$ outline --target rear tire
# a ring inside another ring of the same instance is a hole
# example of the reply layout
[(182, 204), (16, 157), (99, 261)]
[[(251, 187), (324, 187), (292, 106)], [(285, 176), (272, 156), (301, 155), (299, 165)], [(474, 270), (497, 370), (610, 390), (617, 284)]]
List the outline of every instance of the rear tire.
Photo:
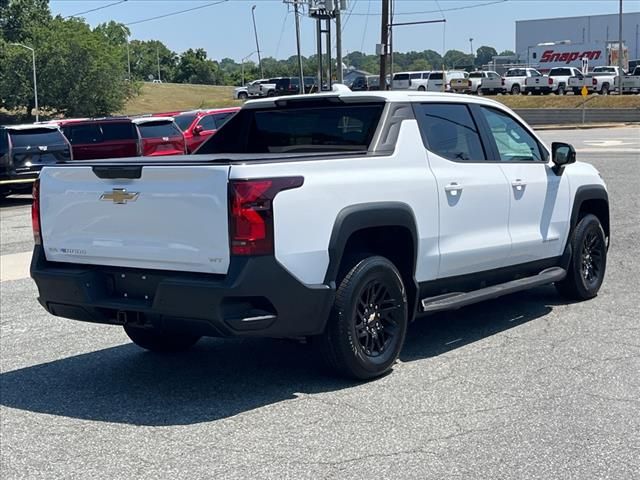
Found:
[(608, 95), (609, 93), (609, 85), (608, 83), (604, 83), (601, 88), (600, 90), (600, 94), (603, 95)]
[(573, 94), (576, 95), (581, 95), (581, 89), (577, 88), (573, 88)]
[(565, 95), (565, 86), (563, 85), (559, 85), (557, 91), (557, 95), (561, 96)]
[(516, 84), (512, 86), (510, 92), (513, 95), (517, 95), (521, 94), (521, 90), (520, 85)]
[(400, 274), (392, 262), (382, 256), (371, 256), (359, 261), (353, 265), (339, 283), (332, 311), (325, 331), (319, 339), (321, 352), (329, 366), (340, 375), (361, 380), (371, 379), (387, 373), (396, 361), (404, 343), (408, 321), (408, 306), (405, 289)]
[(571, 234), (570, 240), (571, 256), (565, 279), (555, 284), (557, 290), (563, 297), (574, 300), (587, 300), (596, 296), (603, 282), (606, 269), (607, 249), (604, 231), (598, 218), (594, 215), (588, 214), (580, 220)]
[(155, 328), (143, 328), (124, 325), (124, 330), (133, 343), (149, 351), (163, 353), (183, 351), (193, 346), (200, 338), (199, 336), (191, 335), (183, 333), (162, 331)]
[(419, 86), (417, 90), (422, 92), (426, 91), (425, 87), (423, 86)]

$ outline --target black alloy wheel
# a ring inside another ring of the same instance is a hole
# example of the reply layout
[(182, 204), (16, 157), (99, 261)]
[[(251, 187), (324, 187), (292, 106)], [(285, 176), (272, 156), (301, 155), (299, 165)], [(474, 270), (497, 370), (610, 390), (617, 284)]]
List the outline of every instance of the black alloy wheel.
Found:
[(605, 234), (598, 217), (592, 214), (586, 214), (578, 223), (571, 233), (567, 247), (571, 253), (570, 261), (567, 267), (567, 276), (561, 281), (555, 284), (556, 288), (561, 295), (571, 300), (586, 300), (596, 296), (603, 282), (606, 270), (607, 252), (608, 248)]
[(339, 279), (333, 308), (324, 333), (317, 339), (321, 352), (327, 363), (333, 370), (344, 376), (361, 380), (369, 379), (380, 376), (390, 371), (398, 357), (403, 345), (408, 322), (408, 304), (402, 277), (393, 263), (385, 257), (377, 256), (370, 256), (347, 263), (343, 276)]

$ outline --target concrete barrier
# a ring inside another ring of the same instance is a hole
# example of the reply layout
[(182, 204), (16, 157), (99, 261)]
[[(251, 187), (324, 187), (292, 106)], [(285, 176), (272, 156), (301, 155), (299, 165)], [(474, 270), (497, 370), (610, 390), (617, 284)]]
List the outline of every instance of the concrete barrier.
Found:
[[(582, 123), (583, 113), (581, 108), (573, 108), (571, 109), (514, 109), (515, 112), (531, 125), (545, 125), (578, 124)], [(621, 109), (600, 109), (596, 108), (590, 109), (586, 108), (584, 113), (585, 117), (584, 123), (619, 123), (640, 122), (640, 109), (635, 108)]]

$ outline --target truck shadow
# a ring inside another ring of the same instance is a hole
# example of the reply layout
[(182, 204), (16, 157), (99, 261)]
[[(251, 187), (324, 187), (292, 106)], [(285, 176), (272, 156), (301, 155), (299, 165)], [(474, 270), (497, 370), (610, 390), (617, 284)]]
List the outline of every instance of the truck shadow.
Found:
[[(185, 425), (218, 420), (307, 394), (338, 390), (353, 387), (358, 383), (333, 377), (324, 370), (313, 347), (292, 342), (257, 339), (204, 339), (190, 352), (177, 355), (161, 356), (145, 352), (131, 344), (118, 346), (4, 373), (0, 377), (0, 403), (5, 407), (88, 420), (151, 426)], [(401, 360), (407, 362), (430, 358), (545, 316), (560, 299), (551, 288), (540, 288), (454, 312), (429, 317), (411, 325)]]

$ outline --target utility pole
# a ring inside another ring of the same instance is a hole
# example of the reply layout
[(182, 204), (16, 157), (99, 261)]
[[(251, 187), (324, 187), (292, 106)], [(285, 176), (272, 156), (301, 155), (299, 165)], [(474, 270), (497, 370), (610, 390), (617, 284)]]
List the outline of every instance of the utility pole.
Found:
[(341, 13), (341, 0), (335, 0), (334, 10), (336, 13), (336, 50), (337, 72), (337, 83), (343, 83), (343, 71), (342, 64), (343, 66), (342, 49), (342, 36)]
[(299, 94), (305, 94), (304, 74), (301, 52), (300, 31), (299, 8), (299, 0), (294, 0), (295, 27), (296, 29), (296, 39), (297, 49), (299, 77)]
[(622, 96), (622, 81), (623, 73), (622, 75), (623, 63), (623, 0), (619, 0), (619, 29), (618, 62), (619, 71), (618, 80), (618, 93)]
[(381, 90), (386, 84), (386, 69), (388, 46), (389, 22), (389, 0), (382, 0), (381, 36), (380, 61), (379, 83)]
[(470, 46), (470, 52), (472, 56), (474, 54), (473, 45), (473, 38), (469, 38)]
[(256, 46), (256, 47), (258, 58), (261, 77), (262, 78), (264, 78), (264, 73), (261, 61), (261, 57), (258, 38), (256, 23), (255, 18), (255, 13), (256, 5), (253, 5), (251, 10), (252, 14), (253, 23)]

